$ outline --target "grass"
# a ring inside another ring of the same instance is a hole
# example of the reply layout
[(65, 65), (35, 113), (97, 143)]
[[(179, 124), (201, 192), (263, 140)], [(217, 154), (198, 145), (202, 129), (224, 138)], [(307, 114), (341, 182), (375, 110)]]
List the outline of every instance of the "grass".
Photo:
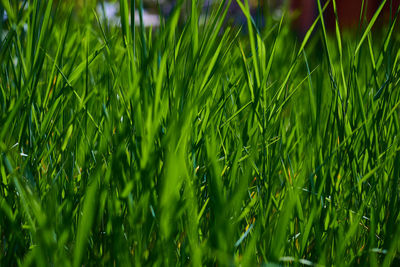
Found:
[[(46, 266), (213, 265), (272, 266), (287, 265), (386, 266), (397, 265), (400, 260), (400, 212), (399, 76), (400, 38), (397, 19), (381, 27), (374, 26), (380, 10), (369, 23), (361, 19), (357, 35), (341, 31), (338, 22), (332, 34), (324, 26), (323, 14), (325, 7), (318, 1), (319, 17), (304, 38), (300, 39), (291, 31), (288, 12), (279, 21), (267, 14), (264, 28), (258, 28), (251, 17), (247, 1), (239, 4), (248, 21), (242, 28), (226, 24), (228, 0), (209, 11), (205, 24), (196, 23), (202, 19), (200, 9), (180, 0), (168, 19), (163, 19), (159, 28), (151, 29), (135, 24), (129, 14), (134, 3), (120, 0), (122, 26), (112, 26), (87, 7), (78, 17), (71, 6), (37, 0), (21, 2), (2, 0), (0, 5), (8, 14), (8, 23), (4, 26), (0, 49), (0, 266)], [(186, 24), (182, 23), (181, 12), (187, 12)], [(134, 5), (142, 12), (142, 0)]]

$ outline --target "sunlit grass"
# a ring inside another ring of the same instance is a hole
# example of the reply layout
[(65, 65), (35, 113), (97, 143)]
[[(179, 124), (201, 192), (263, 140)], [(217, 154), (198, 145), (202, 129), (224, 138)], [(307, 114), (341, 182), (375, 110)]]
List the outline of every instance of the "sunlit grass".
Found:
[[(246, 3), (239, 5), (248, 22), (242, 27), (226, 24), (228, 0), (209, 11), (206, 19), (201, 16), (200, 5), (190, 8), (181, 0), (168, 18), (161, 19), (160, 27), (148, 29), (128, 15), (137, 8), (142, 15), (141, 0), (134, 5), (125, 0), (120, 0), (120, 24), (113, 26), (91, 8), (77, 16), (72, 5), (58, 8), (52, 1), (31, 0), (28, 5), (18, 5), (13, 1), (1, 0), (8, 17), (0, 47), (0, 265), (74, 266), (187, 265), (334, 265), (389, 266), (399, 264), (400, 217), (399, 178), (400, 174), (399, 113), (400, 98), (399, 81), (399, 29), (397, 20), (380, 28), (374, 26), (376, 16), (369, 23), (362, 22), (358, 34), (340, 32), (338, 24), (335, 32), (329, 33), (320, 19), (325, 7), (319, 4), (319, 17), (303, 40), (291, 31), (288, 12), (279, 21), (266, 14), (264, 28), (257, 29)], [(185, 24), (181, 15), (182, 10), (188, 13)]]

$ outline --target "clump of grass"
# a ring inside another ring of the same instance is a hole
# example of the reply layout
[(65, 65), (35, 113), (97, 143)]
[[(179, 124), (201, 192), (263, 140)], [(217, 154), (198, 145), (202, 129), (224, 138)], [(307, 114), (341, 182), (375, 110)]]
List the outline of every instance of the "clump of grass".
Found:
[(399, 261), (399, 207), (400, 146), (398, 141), (400, 92), (399, 87), (399, 37), (397, 20), (375, 32), (373, 26), (380, 11), (361, 30), (359, 37), (344, 35), (338, 28), (335, 34), (326, 33), (323, 17), (324, 7), (318, 1), (319, 17), (300, 43), (291, 31), (288, 15), (277, 21), (266, 15), (265, 28), (258, 28), (250, 16), (248, 3), (237, 2), (247, 18), (247, 31), (224, 23), (230, 1), (223, 1), (210, 12), (205, 24), (199, 24), (201, 1), (194, 1), (185, 25), (178, 22), (186, 2), (179, 0), (169, 19), (163, 19), (159, 28), (151, 29), (136, 24), (129, 14), (136, 6), (142, 13), (142, 2), (120, 0), (121, 26), (112, 26), (90, 10), (85, 10), (83, 22), (74, 17), (71, 10), (62, 10), (50, 1), (35, 0), (18, 4), (4, 0), (0, 4), (7, 11), (8, 21), (0, 50), (0, 174), (0, 265), (78, 266), (83, 265), (292, 265), (396, 265)]

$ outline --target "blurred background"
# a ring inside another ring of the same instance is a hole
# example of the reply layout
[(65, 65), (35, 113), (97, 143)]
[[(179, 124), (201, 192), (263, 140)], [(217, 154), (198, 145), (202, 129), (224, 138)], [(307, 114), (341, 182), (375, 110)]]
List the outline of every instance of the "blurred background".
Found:
[[(267, 15), (272, 16), (278, 20), (281, 16), (284, 10), (289, 10), (289, 17), (292, 22), (292, 28), (300, 35), (304, 35), (319, 13), (318, 10), (317, 0), (248, 0), (252, 15), (258, 27), (264, 26), (264, 17)], [(356, 29), (360, 24), (360, 22), (366, 22), (371, 18), (382, 2), (381, 0), (336, 0), (337, 14), (340, 26), (342, 30), (348, 30)], [(68, 10), (71, 6), (72, 1), (74, 4), (74, 16), (83, 19), (89, 19), (86, 14), (93, 14), (92, 10), (96, 10), (100, 17), (107, 20), (112, 24), (119, 24), (119, 0), (53, 0), (57, 4), (61, 4), (61, 10)], [(160, 16), (167, 18), (173, 9), (176, 0), (143, 0), (143, 22), (145, 27), (157, 27), (160, 23)], [(400, 0), (387, 0), (377, 24), (382, 25), (393, 20), (400, 3)], [(246, 20), (235, 0), (233, 0), (228, 15), (228, 23), (239, 25), (246, 23)], [(328, 29), (333, 30), (335, 26), (335, 14), (331, 0), (325, 12), (325, 21)], [(207, 16), (213, 6), (218, 5), (223, 1), (219, 0), (198, 1), (203, 3), (203, 17)], [(17, 10), (22, 6), (26, 8), (30, 2), (26, 0), (4, 0), (9, 2), (11, 7)], [(0, 13), (1, 29), (7, 28), (7, 21), (8, 17), (2, 2), (0, 5)], [(141, 1), (136, 0), (135, 22), (139, 23), (139, 15), (137, 10), (140, 5)], [(182, 16), (185, 16), (185, 11), (190, 10), (190, 4), (194, 1), (185, 1), (186, 8), (183, 9)], [(328, 0), (321, 0), (322, 7)], [(247, 0), (240, 0), (243, 2)]]

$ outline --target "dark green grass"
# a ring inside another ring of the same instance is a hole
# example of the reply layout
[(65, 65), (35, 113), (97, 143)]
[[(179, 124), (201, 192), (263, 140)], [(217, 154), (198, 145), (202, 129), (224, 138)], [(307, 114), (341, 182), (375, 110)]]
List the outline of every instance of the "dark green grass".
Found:
[[(74, 16), (73, 7), (65, 7), (39, 0), (30, 0), (27, 9), (13, 1), (2, 0), (1, 4), (9, 16), (0, 50), (0, 265), (48, 266), (211, 265), (334, 265), (391, 266), (400, 262), (399, 178), (400, 174), (399, 113), (400, 98), (399, 77), (399, 28), (397, 20), (380, 28), (374, 27), (375, 16), (369, 24), (361, 19), (359, 33), (327, 32), (320, 17), (302, 41), (291, 32), (288, 13), (277, 22), (267, 15), (265, 28), (256, 29), (247, 4), (240, 6), (248, 21), (246, 30), (227, 26), (224, 1), (209, 13), (205, 25), (199, 25), (200, 10), (180, 1), (169, 18), (163, 20), (160, 27), (152, 30), (130, 23), (129, 13), (133, 5), (126, 0), (121, 0), (121, 27), (111, 26), (88, 8), (81, 16)], [(184, 25), (179, 16), (184, 8), (189, 13)], [(319, 5), (319, 13), (323, 14), (324, 6)]]

